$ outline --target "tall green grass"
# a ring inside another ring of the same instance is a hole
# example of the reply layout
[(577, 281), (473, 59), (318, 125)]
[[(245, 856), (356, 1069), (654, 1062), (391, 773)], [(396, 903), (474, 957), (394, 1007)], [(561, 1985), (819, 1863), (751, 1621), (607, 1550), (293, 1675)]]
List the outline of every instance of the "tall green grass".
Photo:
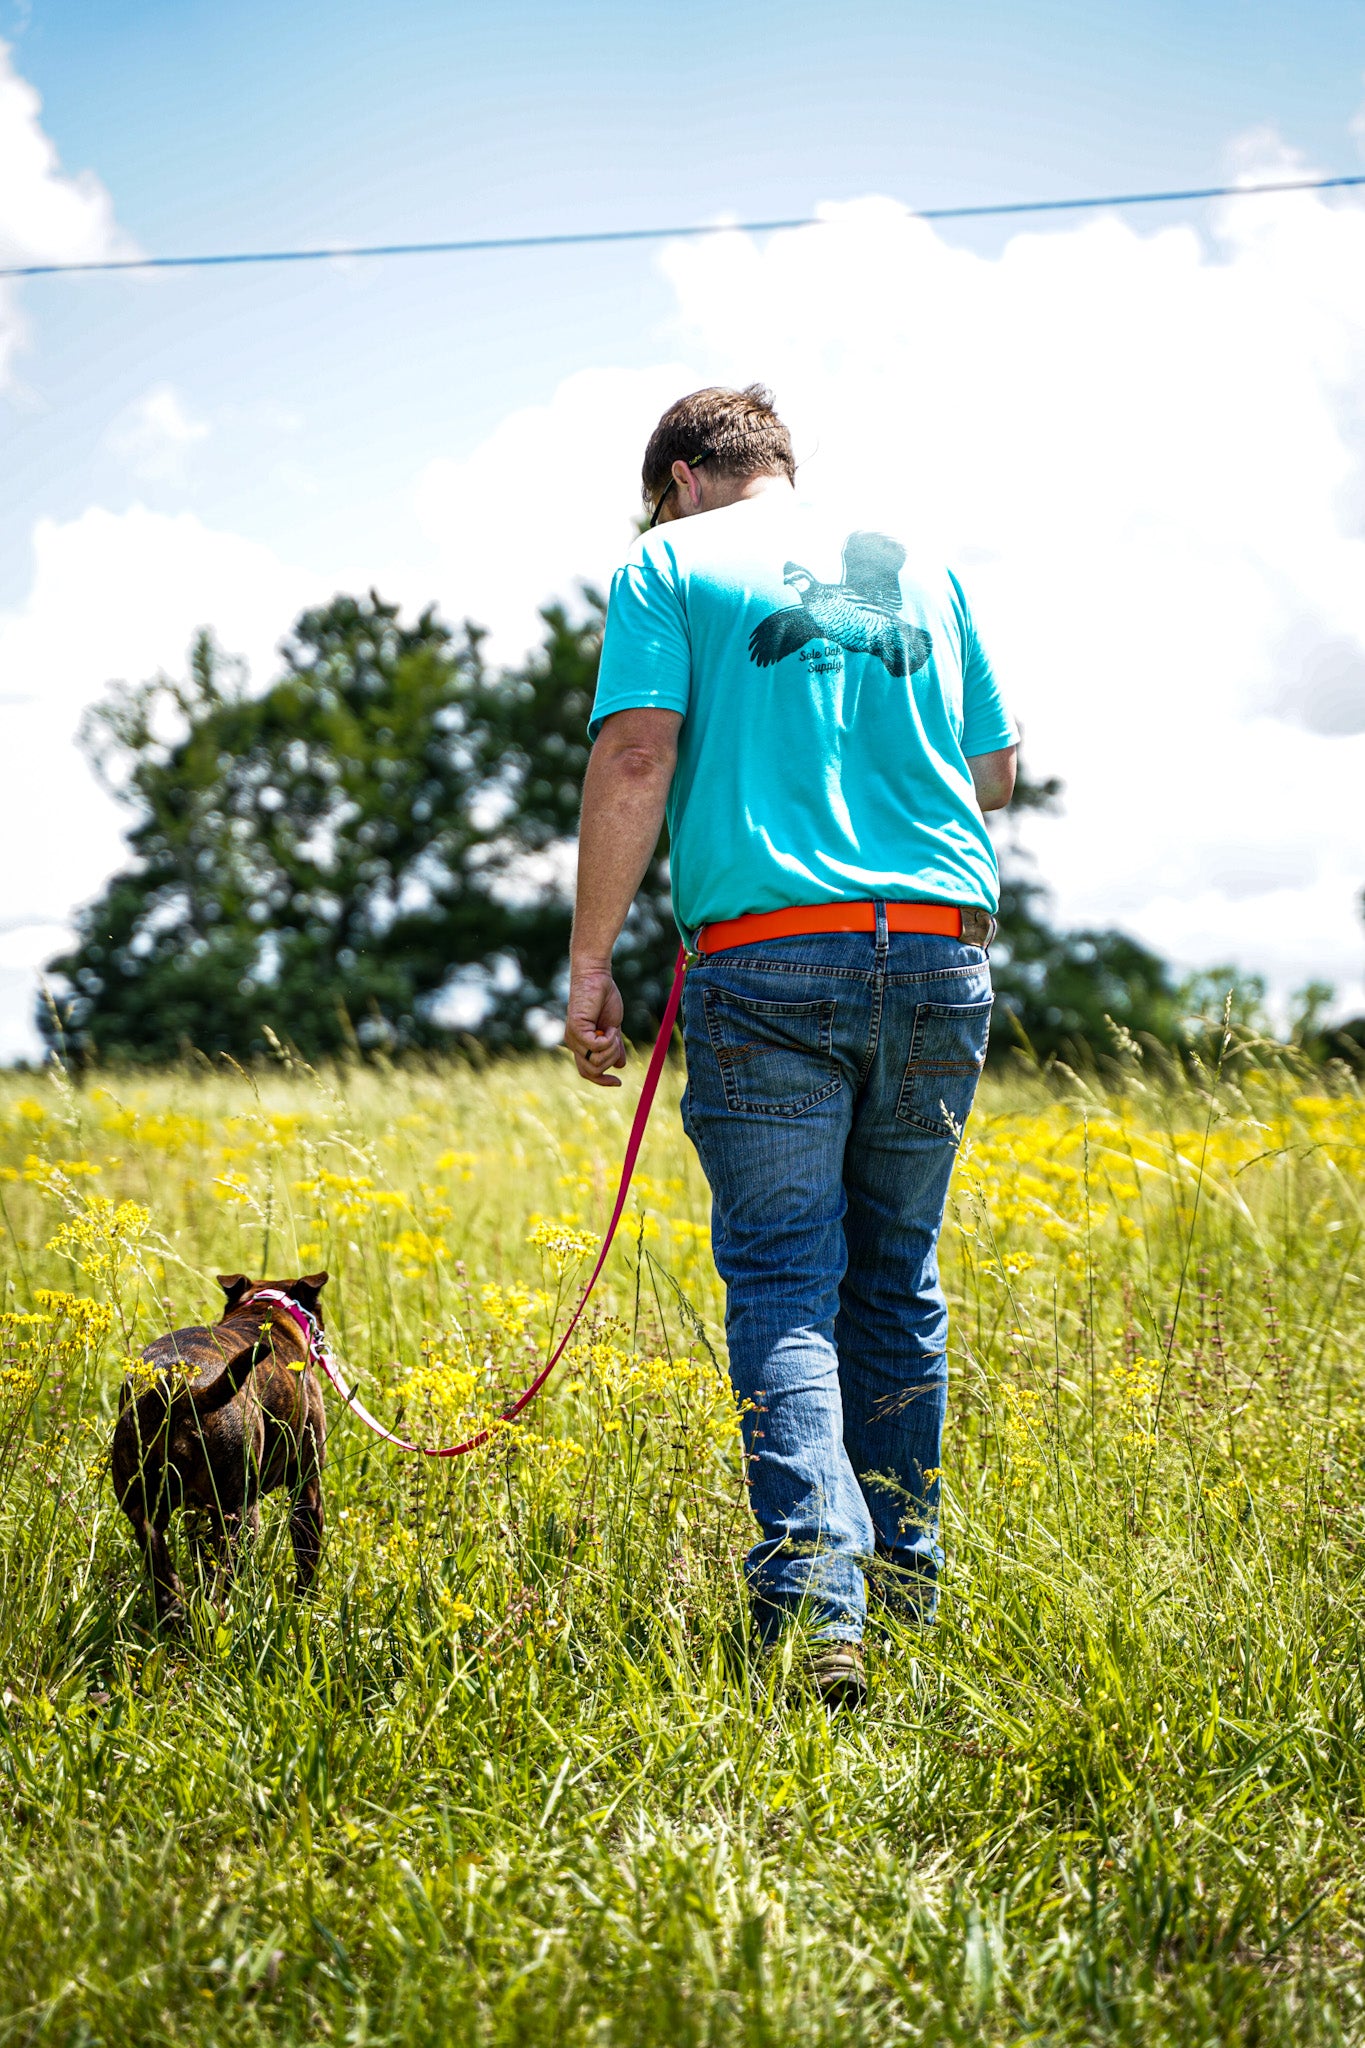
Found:
[(832, 1718), (748, 1663), (739, 1559), (750, 1539), (701, 1180), (668, 1099), (655, 1115), (640, 1191), (590, 1329), (529, 1421), (453, 1464), (398, 1457), (330, 1404), (326, 1553), (314, 1600), (296, 1604), (281, 1499), (231, 1588), (174, 1532), (191, 1596), (188, 1629), (164, 1640), (103, 1466), (123, 1359), (157, 1331), (216, 1312), (216, 1270), (285, 1277), (326, 1264), (328, 1328), (367, 1400), (425, 1435), (461, 1430), (531, 1374), (582, 1268), (574, 1233), (601, 1226), (632, 1100), (588, 1094), (552, 1059), (444, 1071), (170, 1075), (72, 1092), (57, 1080), (5, 1082), (0, 1129), (7, 1319), (0, 1402), (0, 2042), (690, 2043), (1343, 2042), (1365, 2039), (1360, 1951), (1365, 1833), (1365, 1672), (1361, 1200), (1365, 1105), (1348, 1083), (1247, 1051), (1216, 1078), (1010, 1079), (988, 1086), (964, 1147), (943, 1252), (954, 1316), (942, 1620), (929, 1633), (878, 1623), (865, 1713)]

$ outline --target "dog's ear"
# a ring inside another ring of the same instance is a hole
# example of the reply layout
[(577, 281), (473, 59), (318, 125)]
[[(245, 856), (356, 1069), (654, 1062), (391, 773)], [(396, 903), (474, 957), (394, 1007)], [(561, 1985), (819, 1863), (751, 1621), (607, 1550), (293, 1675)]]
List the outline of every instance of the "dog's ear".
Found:
[(311, 1309), (315, 1306), (322, 1289), (327, 1283), (329, 1275), (325, 1270), (302, 1278), (289, 1284), (286, 1290), (292, 1297)]
[(251, 1284), (247, 1277), (241, 1274), (216, 1275), (219, 1284), (226, 1296), (226, 1310), (230, 1313), (249, 1289)]

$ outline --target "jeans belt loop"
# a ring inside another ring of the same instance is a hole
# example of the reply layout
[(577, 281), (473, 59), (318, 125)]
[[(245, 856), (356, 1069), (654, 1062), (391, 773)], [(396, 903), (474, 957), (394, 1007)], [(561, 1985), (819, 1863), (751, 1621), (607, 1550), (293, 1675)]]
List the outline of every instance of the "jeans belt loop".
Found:
[(884, 900), (878, 899), (874, 901), (875, 925), (875, 943), (878, 953), (885, 953), (889, 946), (889, 930), (887, 918), (887, 907)]

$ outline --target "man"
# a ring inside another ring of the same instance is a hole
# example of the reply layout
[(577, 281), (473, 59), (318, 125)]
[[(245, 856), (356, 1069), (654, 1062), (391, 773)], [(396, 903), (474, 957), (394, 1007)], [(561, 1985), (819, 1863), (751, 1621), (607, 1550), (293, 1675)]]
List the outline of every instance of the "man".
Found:
[(730, 1375), (741, 1403), (752, 1505), (762, 1536), (746, 1562), (756, 1625), (765, 1646), (798, 1617), (809, 1630), (808, 1673), (825, 1698), (855, 1702), (864, 1694), (865, 1567), (881, 1558), (874, 1582), (910, 1618), (932, 1620), (938, 1567), (938, 1473), (945, 1402), (947, 1318), (936, 1249), (954, 1156), (985, 1055), (992, 997), (987, 956), (998, 898), (997, 864), (981, 813), (1010, 801), (1017, 743), (956, 578), (910, 562), (895, 535), (837, 525), (797, 501), (791, 441), (765, 390), (699, 390), (666, 411), (646, 447), (642, 481), (652, 520), (612, 584), (584, 789), (566, 1040), (583, 1078), (610, 1087), (625, 1056), (611, 954), (668, 814), (674, 908), (689, 951), (683, 1010), (688, 1080), (682, 1115), (713, 1191), (713, 1253), (726, 1286)]

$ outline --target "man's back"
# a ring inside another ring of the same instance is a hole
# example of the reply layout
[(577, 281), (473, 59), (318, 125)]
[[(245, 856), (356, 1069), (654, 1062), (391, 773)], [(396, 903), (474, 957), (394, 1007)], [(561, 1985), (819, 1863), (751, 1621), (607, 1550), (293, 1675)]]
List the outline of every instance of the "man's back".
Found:
[(643, 537), (614, 581), (592, 730), (618, 709), (656, 707), (683, 715), (669, 809), (674, 897), (685, 930), (749, 912), (875, 897), (996, 908), (997, 870), (966, 759), (1010, 746), (1015, 738), (957, 580), (943, 568), (917, 574), (903, 543), (887, 532), (850, 529), (775, 489), (697, 519), (677, 520)]

